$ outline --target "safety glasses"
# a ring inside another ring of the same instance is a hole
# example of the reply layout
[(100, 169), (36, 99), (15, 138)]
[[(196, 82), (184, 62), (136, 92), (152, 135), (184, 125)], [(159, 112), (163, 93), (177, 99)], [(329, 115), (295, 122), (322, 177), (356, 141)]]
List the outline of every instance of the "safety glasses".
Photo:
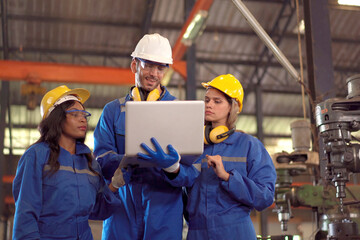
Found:
[(72, 109), (74, 110), (69, 110), (65, 112), (76, 119), (85, 118), (87, 122), (88, 120), (89, 122), (91, 114), (88, 112), (84, 110)]
[(169, 68), (169, 64), (164, 64), (156, 62), (154, 62), (139, 58), (135, 58), (139, 61), (141, 68), (147, 71), (157, 70), (158, 71), (161, 73), (163, 73)]

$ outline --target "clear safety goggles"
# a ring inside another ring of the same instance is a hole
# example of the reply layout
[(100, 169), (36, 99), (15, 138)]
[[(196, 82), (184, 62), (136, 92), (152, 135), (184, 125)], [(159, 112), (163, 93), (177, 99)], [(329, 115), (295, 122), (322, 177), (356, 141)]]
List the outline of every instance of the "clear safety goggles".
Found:
[(70, 110), (66, 111), (66, 113), (77, 119), (84, 118), (87, 120), (85, 121), (89, 121), (90, 119), (91, 114), (88, 112), (84, 110), (72, 109), (74, 110)]
[(159, 71), (161, 73), (165, 72), (169, 67), (169, 64), (165, 64), (156, 62), (154, 62), (140, 58), (135, 58), (138, 59), (141, 67), (143, 69), (146, 71), (150, 71), (155, 70)]

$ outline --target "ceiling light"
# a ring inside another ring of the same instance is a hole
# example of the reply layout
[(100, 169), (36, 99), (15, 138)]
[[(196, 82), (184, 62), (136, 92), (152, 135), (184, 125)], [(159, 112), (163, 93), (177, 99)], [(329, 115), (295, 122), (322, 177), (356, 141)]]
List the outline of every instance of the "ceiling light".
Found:
[(189, 46), (191, 46), (195, 41), (202, 33), (204, 30), (206, 25), (206, 21), (208, 17), (208, 11), (202, 10), (200, 10), (194, 17), (188, 26), (183, 36), (181, 41), (184, 45)]
[(356, 6), (360, 6), (360, 0), (338, 0), (338, 4), (341, 5), (345, 5)]
[(296, 28), (292, 31), (297, 34), (298, 32), (298, 27), (299, 29), (300, 34), (304, 34), (305, 30), (305, 27), (304, 20), (302, 19), (299, 24), (299, 28), (298, 26), (294, 27)]

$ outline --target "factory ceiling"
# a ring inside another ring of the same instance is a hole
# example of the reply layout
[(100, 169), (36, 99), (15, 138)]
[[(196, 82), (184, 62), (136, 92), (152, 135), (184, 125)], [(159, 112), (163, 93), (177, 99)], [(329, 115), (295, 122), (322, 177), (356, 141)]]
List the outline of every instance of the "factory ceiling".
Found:
[[(230, 73), (236, 76), (243, 84), (245, 91), (244, 109), (237, 127), (257, 136), (256, 115), (261, 110), (263, 120), (264, 135), (270, 145), (273, 138), (290, 138), (289, 124), (292, 120), (304, 117), (304, 105), (306, 116), (310, 116), (308, 97), (301, 94), (301, 86), (275, 57), (258, 36), (231, 0), (200, 0), (196, 1), (182, 0), (178, 1), (160, 0), (76, 0), (1, 0), (1, 24), (0, 79), (9, 83), (9, 97), (11, 116), (11, 120), (7, 119), (6, 129), (34, 129), (40, 120), (38, 110), (28, 110), (31, 100), (38, 106), (44, 87), (48, 90), (65, 83), (70, 87), (83, 87), (89, 89), (92, 95), (86, 106), (95, 113), (91, 123), (93, 128), (103, 106), (108, 102), (125, 95), (134, 80), (129, 68), (131, 59), (130, 55), (139, 39), (146, 33), (159, 33), (168, 38), (173, 48), (174, 61), (174, 73), (167, 84), (171, 92), (180, 99), (185, 99), (185, 87), (188, 81), (193, 81), (197, 100), (202, 98), (204, 93), (199, 83), (210, 80), (218, 75)], [(299, 1), (298, 10), (296, 0), (248, 0), (242, 1), (262, 27), (286, 57), (299, 74), (303, 63), (303, 85), (308, 85), (305, 36), (297, 33), (297, 23), (304, 18), (303, 2)], [(329, 24), (331, 35), (331, 53), (333, 66), (334, 88), (330, 90), (334, 96), (345, 97), (347, 93), (346, 79), (360, 72), (360, 7), (346, 7), (338, 5), (335, 1), (328, 1)], [(191, 47), (180, 41), (191, 20), (199, 10), (207, 12), (206, 28)], [(261, 109), (257, 111), (255, 91), (261, 87), (262, 100)], [(5, 148), (16, 143), (16, 134), (13, 134), (12, 144), (5, 140)], [(188, 71), (191, 66), (195, 67), (195, 73), (189, 75)], [(33, 99), (28, 93), (32, 91), (38, 94)], [(9, 134), (5, 134), (5, 138), (9, 138)], [(191, 61), (192, 65), (186, 65)]]

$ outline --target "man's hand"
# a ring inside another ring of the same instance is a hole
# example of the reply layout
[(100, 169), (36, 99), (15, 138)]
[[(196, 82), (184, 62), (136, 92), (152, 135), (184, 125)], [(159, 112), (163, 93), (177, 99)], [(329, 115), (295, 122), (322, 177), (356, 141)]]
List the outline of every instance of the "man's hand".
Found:
[(141, 159), (139, 160), (143, 160), (154, 163), (157, 166), (168, 172), (172, 172), (176, 171), (179, 167), (180, 156), (177, 151), (173, 148), (173, 146), (169, 144), (167, 147), (168, 151), (168, 154), (165, 153), (160, 145), (155, 138), (151, 138), (151, 142), (152, 142), (156, 150), (157, 151), (154, 151), (145, 144), (143, 143), (142, 142), (141, 147), (149, 154), (139, 153), (136, 155)]
[(230, 174), (229, 173), (225, 171), (222, 160), (221, 156), (219, 155), (212, 156), (206, 155), (207, 162), (208, 164), (208, 168), (211, 167), (212, 167), (214, 171), (218, 177), (225, 181), (229, 181), (228, 180), (230, 176)]

